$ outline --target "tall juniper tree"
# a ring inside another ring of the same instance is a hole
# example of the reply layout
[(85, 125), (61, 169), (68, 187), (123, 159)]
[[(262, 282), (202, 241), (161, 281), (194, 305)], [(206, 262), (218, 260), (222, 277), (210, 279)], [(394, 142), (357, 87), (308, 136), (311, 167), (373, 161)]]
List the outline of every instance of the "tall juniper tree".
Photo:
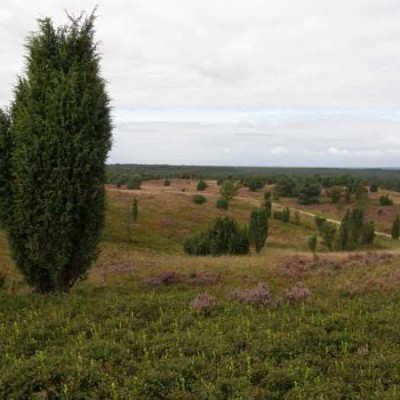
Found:
[(94, 38), (95, 15), (86, 17), (69, 18), (69, 24), (56, 29), (49, 18), (39, 20), (39, 30), (28, 38), (25, 75), (19, 78), (11, 108), (10, 130), (0, 124), (0, 159), (7, 162), (5, 173), (1, 172), (0, 191), (8, 196), (1, 196), (2, 222), (6, 229), (12, 254), (18, 267), (30, 285), (40, 292), (67, 291), (85, 274), (95, 258), (104, 220), (105, 204), (104, 182), (106, 157), (111, 146), (111, 124), (109, 100), (99, 66), (100, 58)]
[(255, 248), (258, 254), (264, 246), (268, 235), (268, 214), (266, 208), (260, 208), (252, 211), (250, 216), (249, 231), (249, 236), (250, 242)]

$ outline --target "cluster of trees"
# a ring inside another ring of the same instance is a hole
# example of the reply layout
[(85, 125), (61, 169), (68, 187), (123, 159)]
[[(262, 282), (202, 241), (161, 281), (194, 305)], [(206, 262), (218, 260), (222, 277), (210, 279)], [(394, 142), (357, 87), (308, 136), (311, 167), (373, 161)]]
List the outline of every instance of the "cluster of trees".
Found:
[[(375, 226), (373, 221), (365, 221), (364, 211), (360, 208), (355, 208), (351, 210), (347, 210), (338, 229), (335, 223), (330, 222), (325, 218), (317, 216), (315, 218), (315, 222), (319, 235), (322, 239), (324, 245), (330, 250), (336, 249), (340, 250), (351, 251), (355, 250), (362, 245), (373, 244), (375, 236)], [(311, 245), (309, 241), (309, 245), (311, 249)]]
[(26, 46), (28, 53), (26, 59), (25, 74), (19, 78), (10, 110), (0, 112), (0, 211), (1, 225), (6, 231), (10, 247), (17, 266), (29, 284), (39, 292), (68, 291), (79, 279), (84, 278), (89, 267), (95, 259), (104, 221), (105, 204), (104, 185), (106, 171), (105, 163), (111, 144), (111, 122), (109, 100), (105, 87), (105, 81), (100, 77), (99, 55), (94, 37), (94, 14), (87, 18), (70, 18), (70, 23), (57, 29), (48, 18), (39, 21), (39, 32), (31, 35)]
[(241, 255), (248, 254), (251, 244), (255, 249), (258, 254), (264, 246), (268, 235), (268, 216), (265, 208), (260, 208), (252, 211), (249, 222), (249, 226), (240, 226), (235, 219), (227, 216), (217, 218), (213, 226), (197, 234), (189, 236), (184, 242), (184, 249), (187, 254), (194, 255), (211, 255), (215, 256), (227, 254), (232, 255)]
[(220, 181), (228, 179), (239, 182), (250, 190), (258, 190), (263, 188), (265, 184), (274, 184), (283, 179), (293, 179), (298, 182), (308, 180), (317, 183), (323, 188), (329, 188), (333, 186), (346, 187), (356, 187), (361, 180), (372, 191), (376, 191), (381, 188), (400, 191), (400, 177), (398, 171), (385, 169), (359, 169), (315, 168), (284, 168), (262, 167), (226, 167), (204, 166), (182, 166), (160, 165), (142, 165), (116, 164), (108, 166), (108, 183), (116, 184), (120, 175), (125, 176), (126, 184), (130, 175), (139, 175), (143, 180), (172, 178), (183, 179), (207, 179)]

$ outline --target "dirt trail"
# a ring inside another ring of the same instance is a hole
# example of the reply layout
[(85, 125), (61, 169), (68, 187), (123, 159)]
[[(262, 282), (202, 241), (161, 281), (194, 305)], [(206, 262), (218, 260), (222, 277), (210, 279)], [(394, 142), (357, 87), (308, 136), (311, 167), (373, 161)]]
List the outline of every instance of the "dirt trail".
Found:
[[(288, 208), (293, 212), (297, 212), (302, 215), (308, 216), (314, 218), (317, 214), (291, 207)], [(375, 235), (383, 237), (391, 239), (391, 235), (384, 232), (375, 231)], [(238, 199), (250, 201), (252, 201), (255, 203), (260, 204), (260, 202), (255, 199), (250, 198), (246, 197), (235, 197)], [(327, 221), (334, 224), (339, 225), (341, 224), (341, 221), (329, 218), (326, 218)], [(278, 209), (282, 209), (286, 208), (286, 207), (280, 204), (276, 203), (272, 203), (272, 206), (278, 208)]]
[[(107, 187), (107, 190), (111, 191), (115, 191), (129, 193), (154, 193), (158, 192), (159, 193), (170, 193), (188, 195), (192, 195), (197, 193), (197, 191), (193, 191), (187, 190), (184, 193), (180, 190), (174, 190), (170, 188), (165, 188), (162, 186), (155, 188), (143, 188), (139, 191), (130, 190), (112, 187)], [(260, 206), (261, 201), (250, 197), (237, 196), (234, 198), (244, 201), (251, 202), (255, 205)], [(314, 218), (317, 214), (291, 207), (288, 208), (293, 212), (297, 212), (302, 215)], [(391, 235), (384, 232), (375, 231), (375, 235), (391, 239)], [(272, 206), (279, 209), (283, 209), (287, 207), (280, 204), (276, 203), (272, 203)], [(342, 223), (338, 220), (328, 218), (326, 220), (337, 225)], [(213, 193), (206, 193), (207, 194), (215, 194)], [(164, 189), (160, 190), (160, 187)]]

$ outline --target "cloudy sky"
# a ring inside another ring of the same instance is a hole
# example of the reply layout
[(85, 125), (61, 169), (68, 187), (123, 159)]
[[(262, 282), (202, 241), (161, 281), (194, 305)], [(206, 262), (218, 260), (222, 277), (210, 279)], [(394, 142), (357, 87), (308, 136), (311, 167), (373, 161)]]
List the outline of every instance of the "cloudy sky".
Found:
[[(97, 38), (101, 43), (103, 75), (107, 80), (114, 110), (114, 146), (108, 162), (233, 165), (295, 166), (400, 167), (400, 0), (100, 0), (83, 2), (88, 12), (98, 4)], [(58, 24), (66, 21), (65, 12), (79, 14), (82, 10), (82, 0), (43, 0), (36, 2), (21, 0), (2, 0), (0, 8), (0, 105), (8, 105), (17, 74), (23, 73), (24, 38), (36, 28), (36, 18), (49, 15)]]

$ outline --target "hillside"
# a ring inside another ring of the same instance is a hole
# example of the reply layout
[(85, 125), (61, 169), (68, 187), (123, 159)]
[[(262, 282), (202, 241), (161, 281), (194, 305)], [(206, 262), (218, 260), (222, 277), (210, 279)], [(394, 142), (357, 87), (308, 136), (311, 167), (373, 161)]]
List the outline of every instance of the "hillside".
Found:
[[(9, 256), (4, 235), (0, 234), (0, 270), (6, 274), (5, 286), (0, 292), (0, 398), (71, 399), (284, 399), (394, 399), (399, 397), (400, 385), (397, 372), (400, 359), (400, 315), (397, 311), (400, 298), (400, 245), (384, 237), (378, 237), (374, 248), (366, 248), (356, 253), (327, 252), (320, 244), (317, 258), (308, 251), (307, 238), (315, 232), (313, 218), (302, 214), (299, 226), (270, 219), (270, 231), (266, 246), (259, 255), (210, 257), (191, 257), (184, 254), (181, 243), (187, 236), (207, 226), (219, 215), (230, 215), (247, 224), (250, 211), (261, 203), (262, 192), (253, 193), (244, 188), (233, 201), (228, 212), (219, 211), (215, 206), (219, 189), (216, 182), (208, 182), (209, 188), (203, 193), (209, 201), (201, 206), (191, 202), (197, 183), (186, 180), (173, 180), (170, 187), (157, 180), (145, 182), (139, 192), (109, 186), (107, 220), (99, 258), (86, 280), (78, 284), (70, 295), (45, 296), (31, 294), (16, 271)], [(139, 218), (137, 223), (131, 222), (131, 204), (134, 197), (139, 198)], [(207, 294), (197, 303), (191, 303), (200, 294)], [(215, 304), (204, 308), (206, 301)], [(312, 213), (321, 210), (308, 208)]]

